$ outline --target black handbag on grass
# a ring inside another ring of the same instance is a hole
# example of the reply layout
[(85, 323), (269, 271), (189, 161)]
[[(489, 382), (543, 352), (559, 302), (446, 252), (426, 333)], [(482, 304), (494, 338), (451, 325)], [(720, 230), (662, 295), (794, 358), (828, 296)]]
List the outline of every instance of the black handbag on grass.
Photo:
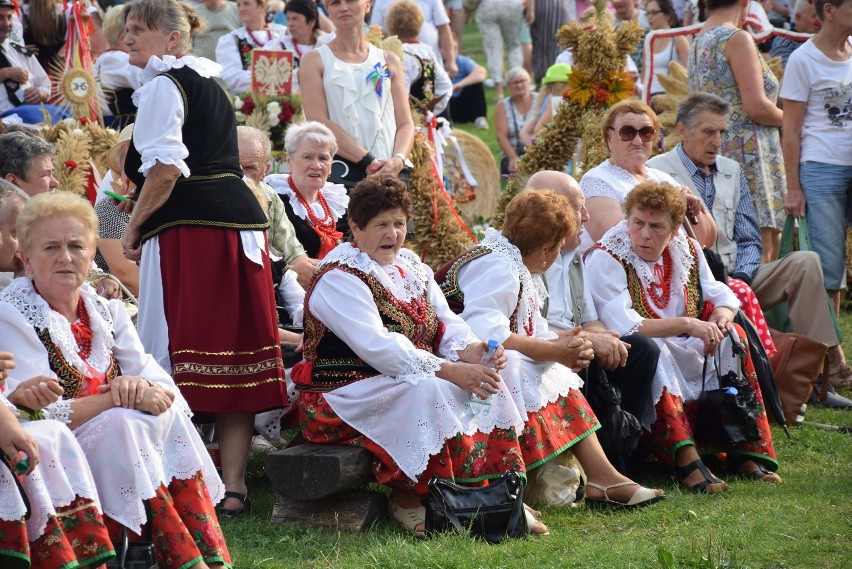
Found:
[(462, 487), (436, 476), (428, 483), (428, 495), (425, 501), (426, 515), (425, 528), (427, 533), (442, 532), (454, 529), (462, 533), (466, 533), (473, 537), (479, 537), (492, 544), (499, 543), (507, 538), (524, 537), (528, 531), (523, 502), (523, 483), (519, 474), (513, 469), (503, 474), (501, 478), (490, 482), (488, 486), (478, 488)]
[[(756, 394), (742, 372), (742, 360), (745, 356), (745, 349), (738, 340), (733, 330), (729, 327), (729, 336), (737, 363), (737, 371), (732, 370), (721, 376), (717, 356), (705, 357), (702, 373), (702, 391), (699, 397), (697, 417), (693, 429), (695, 438), (700, 442), (722, 444), (736, 444), (757, 441), (760, 437), (756, 419), (757, 405)], [(707, 360), (713, 358), (719, 385), (717, 390), (705, 390)]]

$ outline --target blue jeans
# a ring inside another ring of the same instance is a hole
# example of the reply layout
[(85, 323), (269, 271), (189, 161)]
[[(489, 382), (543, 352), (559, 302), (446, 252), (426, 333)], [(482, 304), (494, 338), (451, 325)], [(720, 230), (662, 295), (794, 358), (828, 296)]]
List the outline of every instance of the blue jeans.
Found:
[(819, 254), (823, 270), (826, 289), (833, 290), (846, 288), (846, 241), (847, 223), (852, 205), (852, 166), (843, 166), (811, 161), (800, 163), (799, 177), (801, 186), (807, 202), (807, 218), (813, 250)]

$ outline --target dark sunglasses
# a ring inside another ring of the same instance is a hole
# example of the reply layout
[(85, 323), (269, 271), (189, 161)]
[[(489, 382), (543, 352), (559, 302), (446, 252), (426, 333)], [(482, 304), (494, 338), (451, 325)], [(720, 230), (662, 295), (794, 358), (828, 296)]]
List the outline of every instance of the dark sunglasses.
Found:
[[(619, 137), (623, 141), (628, 142), (633, 141), (637, 134), (638, 134), (643, 142), (649, 142), (653, 140), (656, 134), (656, 129), (651, 126), (647, 126), (637, 129), (628, 125), (626, 125), (617, 130)], [(614, 127), (609, 127), (610, 130), (616, 130)]]

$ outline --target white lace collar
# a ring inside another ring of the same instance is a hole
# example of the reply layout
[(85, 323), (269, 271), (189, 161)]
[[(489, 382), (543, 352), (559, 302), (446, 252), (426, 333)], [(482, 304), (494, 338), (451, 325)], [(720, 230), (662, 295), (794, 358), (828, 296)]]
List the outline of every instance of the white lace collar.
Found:
[(493, 228), (488, 228), (484, 238), (479, 244), (516, 266), (519, 275), (522, 292), (518, 316), (519, 322), (534, 324), (536, 320), (535, 316), (549, 295), (540, 275), (532, 275), (523, 262), (519, 249), (506, 239), (500, 232)]
[[(257, 47), (264, 47), (269, 46), (271, 49), (279, 46), (269, 45), (276, 40), (280, 40), (285, 36), (290, 35), (285, 25), (273, 23), (268, 23), (266, 29), (262, 31), (255, 31), (250, 34), (245, 26), (236, 29), (231, 32), (234, 36), (247, 40), (253, 45)], [(263, 44), (259, 45), (254, 41), (257, 39), (262, 40), (266, 40)]]
[[(34, 290), (31, 279), (27, 277), (21, 277), (13, 281), (0, 295), (0, 301), (6, 302), (15, 307), (35, 329), (48, 329), (52, 341), (60, 350), (65, 359), (76, 369), (86, 375), (89, 369), (77, 352), (78, 347), (71, 331), (71, 323), (63, 316), (50, 308), (46, 300)], [(106, 300), (98, 296), (90, 285), (84, 283), (79, 290), (88, 313), (92, 332), (92, 351), (87, 363), (100, 372), (105, 372), (110, 363), (110, 356), (115, 345), (112, 317), (109, 311)]]
[(173, 69), (179, 69), (185, 67), (189, 67), (205, 78), (207, 78), (219, 76), (222, 68), (219, 64), (205, 58), (188, 55), (178, 58), (171, 55), (165, 55), (161, 58), (152, 55), (143, 71), (143, 85), (160, 74)]
[[(600, 242), (601, 246), (619, 259), (628, 263), (634, 268), (644, 288), (658, 281), (652, 269), (660, 261), (651, 262), (645, 261), (634, 251), (627, 227), (627, 220), (622, 220), (605, 233)], [(688, 280), (689, 274), (694, 263), (694, 257), (691, 243), (681, 230), (675, 236), (668, 246), (673, 262), (672, 291), (682, 291)]]
[[(327, 182), (320, 191), (328, 204), (335, 221), (339, 219), (346, 213), (349, 202), (349, 198), (346, 189), (343, 185)], [(296, 197), (289, 184), (289, 175), (276, 174), (268, 176), (265, 180), (279, 195), (287, 197), (295, 215), (304, 220), (307, 219), (307, 210)], [(315, 215), (321, 219), (325, 215), (318, 201), (311, 205)]]
[(339, 245), (325, 256), (319, 264), (319, 268), (330, 263), (338, 263), (358, 270), (374, 277), (396, 297), (403, 302), (407, 302), (414, 298), (422, 296), (425, 292), (429, 275), (422, 265), (419, 258), (413, 251), (402, 248), (393, 263), (388, 265), (381, 265), (375, 261), (352, 243), (344, 243)]

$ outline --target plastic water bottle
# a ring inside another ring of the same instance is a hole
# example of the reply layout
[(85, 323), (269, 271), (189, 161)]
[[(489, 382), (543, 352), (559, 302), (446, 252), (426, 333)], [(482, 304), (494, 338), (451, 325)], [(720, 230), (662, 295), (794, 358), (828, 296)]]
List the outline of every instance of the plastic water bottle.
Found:
[[(470, 405), (473, 413), (482, 416), (487, 415), (491, 406), (493, 394), (489, 394), (486, 399), (482, 399), (475, 394), (471, 394)], [(494, 362), (494, 355), (499, 344), (498, 340), (490, 339), (487, 343), (486, 351), (482, 355), (480, 361), (481, 365), (485, 366), (493, 370), (496, 369)]]

